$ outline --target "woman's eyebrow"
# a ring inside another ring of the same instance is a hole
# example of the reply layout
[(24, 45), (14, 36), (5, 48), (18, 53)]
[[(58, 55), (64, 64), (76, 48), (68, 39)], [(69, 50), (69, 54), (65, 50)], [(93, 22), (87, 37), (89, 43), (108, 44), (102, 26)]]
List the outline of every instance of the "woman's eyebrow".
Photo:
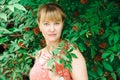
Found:
[(55, 20), (60, 22), (62, 20)]
[(42, 21), (45, 22), (50, 22), (48, 21)]

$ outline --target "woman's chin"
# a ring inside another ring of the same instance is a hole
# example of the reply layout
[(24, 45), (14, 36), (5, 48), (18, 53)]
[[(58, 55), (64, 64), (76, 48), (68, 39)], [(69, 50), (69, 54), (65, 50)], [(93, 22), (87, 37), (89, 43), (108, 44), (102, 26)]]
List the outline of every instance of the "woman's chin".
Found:
[(50, 38), (52, 39), (47, 40), (52, 43), (60, 40), (60, 39)]

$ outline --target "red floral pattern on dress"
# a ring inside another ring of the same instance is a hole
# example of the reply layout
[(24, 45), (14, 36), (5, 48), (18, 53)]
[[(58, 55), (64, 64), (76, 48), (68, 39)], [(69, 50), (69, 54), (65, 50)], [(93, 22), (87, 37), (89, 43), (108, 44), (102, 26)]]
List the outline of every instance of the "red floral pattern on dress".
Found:
[[(40, 54), (41, 54), (39, 59), (36, 59), (35, 64), (34, 65), (30, 71), (30, 80), (50, 80), (49, 75), (49, 70), (45, 68), (46, 63), (43, 59), (42, 61), (43, 56), (45, 58), (47, 58), (50, 54), (45, 53), (47, 54), (43, 53), (42, 52), (41, 50)], [(64, 80), (72, 80), (70, 74), (70, 73), (67, 68), (66, 70), (64, 67), (64, 65), (60, 64), (62, 65), (55, 63), (55, 67), (57, 74), (58, 74), (63, 77), (64, 77)]]
[(70, 73), (68, 69), (64, 68), (64, 65), (62, 64), (57, 64), (56, 62), (56, 70), (57, 74), (58, 74), (63, 77), (64, 77), (65, 80), (72, 80), (70, 74)]

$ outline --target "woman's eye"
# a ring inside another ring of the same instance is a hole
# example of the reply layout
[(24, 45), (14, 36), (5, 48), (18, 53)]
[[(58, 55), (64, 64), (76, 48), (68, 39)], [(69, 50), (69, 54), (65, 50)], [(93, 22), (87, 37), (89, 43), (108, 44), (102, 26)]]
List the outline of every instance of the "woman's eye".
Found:
[(55, 25), (59, 25), (61, 23), (57, 22), (56, 21)]
[(44, 23), (45, 26), (46, 24), (46, 26), (50, 24), (48, 23)]

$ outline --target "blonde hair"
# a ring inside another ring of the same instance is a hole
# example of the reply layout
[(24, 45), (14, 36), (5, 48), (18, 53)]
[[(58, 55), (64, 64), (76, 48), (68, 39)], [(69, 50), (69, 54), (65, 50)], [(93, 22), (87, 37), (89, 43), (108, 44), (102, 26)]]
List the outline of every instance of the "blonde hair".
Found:
[(47, 3), (49, 4), (45, 4), (40, 7), (38, 11), (38, 16), (37, 14), (38, 17), (37, 22), (39, 23), (41, 21), (45, 21), (45, 19), (50, 20), (60, 20), (64, 21), (65, 19), (65, 15), (62, 9), (58, 4), (52, 3)]

